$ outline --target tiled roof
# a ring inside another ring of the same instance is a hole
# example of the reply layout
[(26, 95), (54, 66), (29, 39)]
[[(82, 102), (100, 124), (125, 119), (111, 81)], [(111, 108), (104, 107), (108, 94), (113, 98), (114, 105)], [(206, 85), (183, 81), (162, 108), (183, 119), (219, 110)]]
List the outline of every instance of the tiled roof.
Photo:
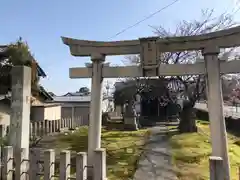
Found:
[(39, 86), (39, 93), (40, 93), (47, 98), (45, 99), (47, 100), (53, 100), (53, 97), (45, 90), (43, 86)]
[(84, 93), (78, 92), (69, 92), (66, 94), (62, 96), (84, 96)]
[[(73, 95), (75, 96), (54, 96), (53, 98), (53, 102), (89, 102), (91, 101), (91, 97), (90, 95), (88, 96), (77, 96)], [(112, 99), (113, 101), (113, 97), (109, 97), (105, 96), (104, 95), (103, 100), (106, 100), (107, 99), (111, 101)]]
[(43, 103), (39, 104), (32, 104), (32, 107), (48, 107), (61, 106), (61, 103)]
[(53, 99), (54, 102), (89, 102), (91, 101), (91, 97), (89, 96), (54, 96)]
[(38, 64), (37, 62), (37, 72), (39, 77), (41, 77), (45, 78), (47, 76), (45, 72), (43, 70)]

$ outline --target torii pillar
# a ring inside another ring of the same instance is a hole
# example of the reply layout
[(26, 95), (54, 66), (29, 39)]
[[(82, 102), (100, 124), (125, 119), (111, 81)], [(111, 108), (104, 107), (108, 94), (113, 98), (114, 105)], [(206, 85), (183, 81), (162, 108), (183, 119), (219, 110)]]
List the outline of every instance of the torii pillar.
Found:
[[(93, 54), (95, 55), (91, 55), (92, 67), (92, 79), (91, 92), (90, 113), (89, 129), (88, 140), (88, 158), (87, 162), (89, 167), (94, 165), (93, 164), (94, 156), (94, 152), (96, 149), (101, 147), (101, 137), (102, 117), (102, 107), (101, 109), (102, 101), (102, 85), (103, 81), (102, 72), (103, 64), (105, 60), (105, 56), (100, 54)], [(91, 175), (91, 171), (90, 169), (90, 173)]]
[(230, 178), (230, 168), (229, 163), (228, 152), (227, 135), (226, 130), (225, 119), (223, 111), (223, 105), (222, 88), (220, 70), (220, 61), (218, 57), (218, 55), (220, 51), (218, 47), (212, 47), (210, 48), (205, 48), (202, 53), (204, 55), (205, 65), (207, 76), (206, 78), (207, 82), (207, 100), (210, 123), (211, 136), (212, 152), (212, 156), (216, 156), (224, 158), (223, 159), (223, 164), (224, 172), (225, 176), (224, 179), (229, 180)]

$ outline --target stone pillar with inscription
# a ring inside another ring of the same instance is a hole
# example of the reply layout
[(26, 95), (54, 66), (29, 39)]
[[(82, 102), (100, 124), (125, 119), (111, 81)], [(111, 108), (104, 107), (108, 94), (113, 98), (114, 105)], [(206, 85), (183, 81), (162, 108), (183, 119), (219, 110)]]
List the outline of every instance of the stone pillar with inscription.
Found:
[(30, 67), (22, 66), (16, 66), (12, 68), (11, 76), (12, 74), (12, 87), (11, 104), (11, 108), (10, 129), (8, 138), (9, 144), (10, 145), (12, 145), (16, 150), (17, 151), (21, 149), (22, 148), (26, 148), (27, 152), (27, 156), (28, 156), (29, 142), (29, 133), (30, 119), (31, 87), (31, 69)]
[(128, 104), (126, 106), (126, 111), (124, 113), (124, 128), (125, 130), (129, 130), (133, 131), (138, 130), (137, 118), (135, 113), (134, 112), (133, 106), (134, 102), (133, 100), (130, 100)]

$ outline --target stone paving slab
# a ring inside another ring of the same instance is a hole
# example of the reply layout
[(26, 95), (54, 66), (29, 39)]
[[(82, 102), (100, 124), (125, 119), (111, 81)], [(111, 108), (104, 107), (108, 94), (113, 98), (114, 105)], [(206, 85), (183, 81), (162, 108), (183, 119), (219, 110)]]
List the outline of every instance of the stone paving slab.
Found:
[(150, 129), (151, 132), (151, 136), (140, 159), (138, 166), (138, 168), (135, 173), (134, 178), (133, 180), (177, 180), (176, 174), (174, 172), (173, 167), (171, 163), (171, 157), (170, 148), (168, 140), (166, 133), (167, 131), (167, 127), (165, 126), (157, 126)]

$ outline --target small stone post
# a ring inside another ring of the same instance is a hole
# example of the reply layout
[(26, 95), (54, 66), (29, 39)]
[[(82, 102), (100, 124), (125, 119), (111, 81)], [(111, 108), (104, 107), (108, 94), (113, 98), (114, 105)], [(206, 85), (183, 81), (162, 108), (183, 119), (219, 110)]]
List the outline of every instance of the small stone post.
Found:
[(26, 148), (26, 156), (28, 156), (29, 142), (30, 111), (31, 89), (31, 68), (24, 66), (14, 66), (11, 73), (12, 75), (12, 92), (11, 99), (12, 97), (11, 108), (10, 128), (9, 137), (8, 135), (9, 144), (13, 146), (14, 147), (16, 151), (21, 151), (22, 148)]
[(34, 121), (30, 124), (32, 124), (32, 136), (36, 136), (36, 122)]
[(74, 114), (75, 116), (75, 109), (73, 105), (72, 107), (72, 115), (70, 125), (70, 129), (71, 129), (75, 128), (73, 126), (73, 122), (75, 118)]
[(40, 170), (40, 165), (38, 161), (40, 160), (40, 149), (31, 149), (30, 151), (29, 158), (30, 156), (29, 160), (30, 158), (29, 173), (29, 179), (32, 180), (40, 180), (40, 176), (38, 175)]
[(48, 125), (49, 129), (48, 127), (48, 133), (51, 134), (52, 132), (52, 121), (50, 120), (48, 121)]
[(48, 121), (47, 120), (43, 120), (45, 121), (44, 127), (45, 125), (44, 130), (45, 135), (49, 134), (48, 133)]
[(93, 180), (106, 180), (106, 153), (105, 149), (96, 149), (95, 152), (94, 164), (93, 169), (94, 173), (93, 176)]
[(59, 125), (60, 124), (59, 126), (61, 130), (63, 127), (63, 120), (62, 117), (59, 121)]
[(59, 120), (55, 120), (55, 131), (58, 132), (59, 128), (58, 121), (59, 123)]
[(40, 132), (41, 126), (40, 127), (41, 123), (42, 122), (37, 121), (36, 124), (37, 122), (37, 132), (36, 130), (37, 134), (35, 135), (40, 136)]
[(76, 179), (79, 180), (86, 180), (87, 178), (87, 167), (86, 169), (87, 163), (87, 154), (84, 152), (79, 152), (78, 154), (77, 152), (76, 161)]
[(64, 123), (63, 127), (66, 128), (67, 118), (64, 118), (64, 120), (63, 125)]
[(224, 180), (223, 167), (223, 159), (220, 157), (212, 156), (211, 155), (209, 159), (210, 171), (210, 180)]
[(45, 121), (43, 121), (45, 120), (41, 121), (41, 136), (44, 136), (44, 133), (45, 129), (44, 131), (45, 125)]
[(58, 122), (58, 127), (60, 133), (61, 127), (61, 119), (59, 119)]
[(70, 123), (69, 127), (70, 125), (70, 129), (73, 129), (73, 125), (72, 127), (73, 122), (73, 118), (71, 118), (70, 121), (69, 125)]
[(13, 176), (13, 147), (9, 146), (5, 146), (7, 147), (4, 147), (3, 152), (3, 162), (4, 166), (3, 167), (3, 173), (2, 171), (3, 178), (1, 179), (6, 180), (12, 180)]
[(55, 124), (55, 120), (52, 120), (52, 132), (55, 133), (55, 127), (56, 129)]
[(126, 111), (124, 113), (124, 129), (129, 130), (138, 130), (137, 119), (135, 118), (137, 118), (136, 114), (133, 109), (132, 107), (134, 103), (131, 99), (128, 104), (126, 106)]
[(28, 156), (26, 156), (26, 151), (29, 151), (26, 149), (21, 149), (21, 151), (17, 151), (16, 154), (18, 155), (14, 157), (15, 159), (16, 164), (15, 173), (15, 179), (22, 180), (29, 180), (29, 175), (27, 173), (29, 169), (29, 164), (27, 160), (28, 160)]
[(62, 151), (60, 154), (60, 179), (58, 180), (66, 180), (70, 179), (70, 160), (71, 156), (70, 151)]
[(69, 131), (70, 127), (70, 123), (71, 119), (70, 116), (67, 120), (67, 128)]
[(65, 118), (64, 121), (64, 128), (68, 127), (67, 126), (67, 124), (68, 118)]
[(44, 153), (44, 180), (50, 180), (54, 178), (55, 172), (55, 154), (54, 150), (50, 149), (51, 150), (46, 150)]

